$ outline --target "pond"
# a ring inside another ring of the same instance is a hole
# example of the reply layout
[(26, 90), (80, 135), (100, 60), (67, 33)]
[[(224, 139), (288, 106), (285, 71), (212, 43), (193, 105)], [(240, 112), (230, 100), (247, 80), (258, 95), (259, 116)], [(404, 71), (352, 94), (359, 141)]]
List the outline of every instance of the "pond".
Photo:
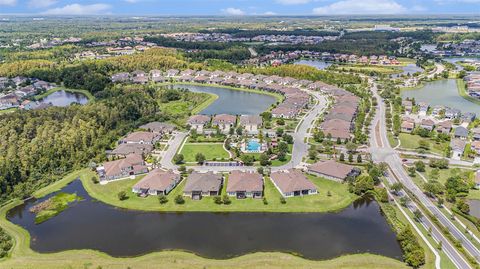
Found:
[(316, 68), (320, 70), (323, 70), (327, 68), (333, 64), (332, 62), (328, 62), (320, 60), (297, 60), (299, 61), (295, 61), (294, 64), (305, 65), (311, 66)]
[(193, 92), (200, 92), (214, 94), (219, 97), (210, 105), (199, 113), (200, 114), (212, 115), (219, 114), (244, 115), (257, 115), (267, 110), (271, 105), (276, 103), (276, 98), (270, 95), (263, 94), (226, 88), (209, 86), (201, 86), (180, 84), (176, 84), (171, 86), (176, 89), (187, 89)]
[(417, 72), (422, 72), (424, 71), (423, 68), (420, 67), (415, 64), (411, 64), (413, 63), (403, 66), (399, 67), (402, 71), (402, 72), (397, 74), (393, 74), (392, 77), (399, 77), (403, 75), (408, 75), (408, 74), (412, 75)]
[(470, 207), (470, 211), (469, 213), (470, 215), (480, 219), (480, 200), (469, 199), (467, 201)]
[(462, 70), (465, 68), (456, 62), (461, 62), (470, 60), (475, 59), (480, 59), (480, 58), (470, 57), (449, 57), (442, 59), (450, 63), (454, 64), (457, 70)]
[(418, 102), (426, 102), (432, 106), (437, 105), (441, 105), (461, 110), (463, 112), (472, 112), (477, 114), (475, 115), (480, 115), (480, 106), (465, 99), (459, 95), (455, 79), (446, 79), (444, 80), (439, 80), (430, 82), (426, 82), (424, 86), (418, 89), (405, 90), (401, 92), (402, 98), (414, 98)]
[(46, 197), (38, 201), (30, 200), (8, 212), (7, 217), (10, 221), (28, 230), (31, 236), (31, 248), (37, 252), (46, 253), (74, 249), (92, 249), (101, 251), (113, 256), (135, 256), (156, 251), (177, 249), (193, 252), (203, 257), (216, 258), (227, 258), (253, 252), (272, 251), (296, 253), (310, 259), (327, 259), (347, 254), (368, 252), (394, 258), (401, 260), (402, 253), (395, 235), (382, 215), (376, 202), (367, 198), (361, 199), (342, 211), (337, 213), (184, 213), (146, 212), (120, 209), (94, 200), (86, 192), (78, 179), (60, 191), (68, 193), (76, 193), (86, 199), (76, 203), (55, 217), (37, 225), (33, 222), (35, 215), (28, 210), (31, 206), (46, 199)]
[(75, 92), (69, 92), (64, 90), (61, 90), (54, 92), (43, 98), (38, 101), (41, 103), (46, 103), (46, 104), (50, 103), (54, 106), (58, 106), (63, 107), (68, 106), (73, 103), (84, 104), (88, 103), (88, 99), (84, 94)]

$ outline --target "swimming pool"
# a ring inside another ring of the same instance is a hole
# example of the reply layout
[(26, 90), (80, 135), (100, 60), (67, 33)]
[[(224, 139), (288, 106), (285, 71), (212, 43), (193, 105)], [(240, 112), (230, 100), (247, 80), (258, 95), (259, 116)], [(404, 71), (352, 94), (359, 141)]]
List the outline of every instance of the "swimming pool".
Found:
[(247, 151), (260, 151), (261, 147), (261, 145), (258, 140), (252, 140), (254, 139), (250, 140), (249, 140), (247, 144)]

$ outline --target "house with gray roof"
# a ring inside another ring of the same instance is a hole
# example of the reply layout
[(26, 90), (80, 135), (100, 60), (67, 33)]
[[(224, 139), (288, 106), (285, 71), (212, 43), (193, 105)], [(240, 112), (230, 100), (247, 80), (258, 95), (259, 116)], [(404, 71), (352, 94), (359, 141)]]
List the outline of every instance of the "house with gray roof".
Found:
[(235, 170), (230, 173), (228, 179), (226, 191), (229, 196), (234, 196), (238, 199), (242, 199), (250, 197), (253, 198), (261, 198), (263, 195), (263, 186), (264, 188), (263, 176), (257, 172), (247, 171), (241, 171)]
[(274, 185), (283, 197), (289, 197), (309, 195), (318, 193), (316, 186), (310, 181), (307, 178), (301, 171), (294, 169), (284, 171), (280, 171), (272, 173), (270, 177)]
[(174, 189), (181, 180), (181, 176), (171, 171), (165, 171), (158, 169), (154, 169), (148, 173), (145, 177), (135, 184), (132, 188), (132, 192), (142, 196), (147, 195), (161, 195), (159, 194), (167, 195), (170, 191)]
[(218, 174), (210, 171), (205, 173), (194, 172), (189, 175), (187, 179), (183, 194), (185, 196), (191, 197), (194, 200), (199, 200), (205, 196), (215, 196), (220, 195), (221, 190), (223, 183), (223, 175), (219, 173)]
[(468, 135), (468, 129), (462, 126), (458, 126), (460, 127), (455, 128), (454, 135), (455, 138), (458, 138), (463, 140), (467, 139)]

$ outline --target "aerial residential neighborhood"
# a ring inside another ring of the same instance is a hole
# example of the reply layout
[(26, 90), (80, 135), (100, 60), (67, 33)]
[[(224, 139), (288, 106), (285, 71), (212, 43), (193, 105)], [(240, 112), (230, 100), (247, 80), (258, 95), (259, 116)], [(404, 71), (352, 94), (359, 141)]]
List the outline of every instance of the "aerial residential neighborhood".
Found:
[(480, 2), (472, 0), (386, 0), (364, 1), (340, 0), (230, 0), (126, 1), (0, 0), (0, 219), (0, 268), (19, 269), (222, 268), (455, 269), (480, 268)]

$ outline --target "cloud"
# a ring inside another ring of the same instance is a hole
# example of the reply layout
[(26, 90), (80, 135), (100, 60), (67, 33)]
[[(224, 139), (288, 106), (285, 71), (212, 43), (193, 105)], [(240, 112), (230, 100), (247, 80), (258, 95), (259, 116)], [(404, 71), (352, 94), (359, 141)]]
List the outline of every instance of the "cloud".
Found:
[(226, 14), (231, 15), (238, 16), (245, 15), (245, 12), (243, 10), (236, 8), (235, 8), (229, 7), (231, 8), (223, 9), (222, 8), (222, 12)]
[(480, 3), (480, 0), (434, 0), (436, 3), (440, 4), (444, 4), (461, 3), (465, 3), (469, 4), (474, 3)]
[(37, 8), (44, 8), (52, 5), (58, 2), (57, 0), (31, 0), (28, 2), (28, 6), (30, 7)]
[(141, 0), (124, 0), (125, 2), (130, 3), (137, 3)]
[(405, 13), (407, 9), (393, 0), (365, 0), (361, 1), (353, 0), (341, 0), (343, 1), (338, 1), (331, 4), (313, 9), (313, 13), (317, 15), (331, 15), (354, 14), (396, 14)]
[(285, 5), (290, 5), (305, 4), (311, 2), (311, 0), (276, 0), (277, 3)]
[(17, 1), (15, 0), (0, 0), (0, 6), (4, 5), (5, 6), (12, 6), (16, 5)]
[(268, 16), (278, 15), (277, 14), (277, 13), (270, 11), (266, 11), (268, 12), (264, 12), (263, 15)]
[(44, 14), (51, 15), (88, 15), (105, 14), (111, 7), (111, 6), (107, 4), (98, 3), (96, 4), (85, 5), (77, 4), (70, 4), (63, 7), (56, 8), (50, 9), (44, 12)]

